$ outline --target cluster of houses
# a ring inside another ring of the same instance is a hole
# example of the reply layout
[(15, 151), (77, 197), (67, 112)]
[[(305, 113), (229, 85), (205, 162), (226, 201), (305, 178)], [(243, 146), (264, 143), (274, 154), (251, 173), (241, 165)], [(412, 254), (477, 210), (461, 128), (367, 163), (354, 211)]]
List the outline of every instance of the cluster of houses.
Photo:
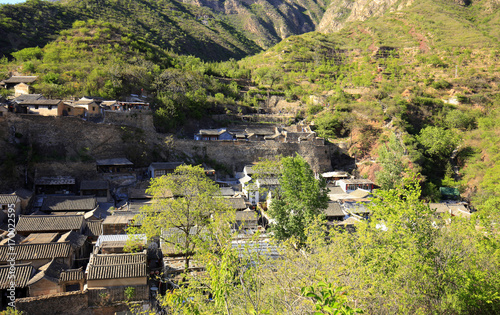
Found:
[(323, 145), (325, 139), (317, 137), (315, 132), (311, 130), (310, 125), (294, 125), (287, 127), (248, 127), (244, 129), (230, 129), (226, 128), (212, 129), (202, 129), (194, 135), (194, 140), (201, 141), (271, 141), (287, 143), (297, 143), (307, 141), (313, 141), (318, 144)]
[(14, 98), (0, 100), (0, 113), (5, 111), (23, 114), (32, 114), (44, 116), (74, 116), (83, 118), (100, 117), (104, 116), (106, 111), (127, 112), (137, 110), (149, 110), (149, 104), (144, 98), (138, 95), (131, 95), (124, 101), (110, 100), (94, 97), (83, 97), (77, 100), (47, 99), (41, 94), (31, 94), (30, 84), (36, 81), (39, 78), (35, 76), (14, 76), (0, 82), (0, 88), (9, 89), (14, 89)]
[[(124, 158), (96, 160), (97, 179), (89, 180), (80, 180), (71, 176), (40, 176), (34, 179), (33, 190), (21, 189), (9, 194), (0, 194), (0, 287), (2, 298), (0, 307), (5, 308), (8, 302), (9, 274), (9, 260), (15, 252), (16, 268), (15, 290), (17, 298), (44, 296), (76, 291), (89, 293), (89, 303), (113, 302), (127, 299), (124, 292), (133, 287), (134, 300), (148, 300), (154, 291), (162, 293), (175, 285), (168, 280), (180, 274), (184, 267), (182, 255), (175, 246), (159, 241), (147, 241), (145, 235), (127, 235), (127, 227), (141, 225), (136, 216), (144, 206), (152, 204), (152, 196), (146, 192), (150, 180), (173, 172), (182, 162), (153, 162), (147, 169), (147, 179), (125, 184), (118, 183), (113, 176), (133, 174), (136, 170), (132, 162)], [(232, 179), (224, 181), (218, 179), (214, 169), (204, 165), (205, 174), (219, 185), (220, 189), (215, 197), (224, 198), (237, 212), (232, 228), (239, 233), (232, 246), (240, 249), (256, 231), (264, 231), (271, 220), (267, 213), (273, 195), (279, 188), (279, 179), (272, 170), (264, 171), (255, 165), (248, 165)], [(356, 224), (370, 216), (369, 205), (372, 191), (378, 186), (368, 179), (357, 179), (341, 171), (320, 174), (327, 180), (330, 200), (324, 213), (330, 227), (355, 230)], [(451, 203), (430, 204), (437, 213), (449, 213), (453, 215), (470, 215), (470, 211), (464, 203), (455, 202)], [(255, 244), (259, 251), (273, 259), (278, 255), (265, 232)], [(15, 236), (8, 232), (8, 215), (11, 211), (16, 215)], [(164, 198), (177, 198), (167, 192)], [(177, 233), (172, 229), (163, 233)], [(193, 270), (198, 268), (194, 263)]]

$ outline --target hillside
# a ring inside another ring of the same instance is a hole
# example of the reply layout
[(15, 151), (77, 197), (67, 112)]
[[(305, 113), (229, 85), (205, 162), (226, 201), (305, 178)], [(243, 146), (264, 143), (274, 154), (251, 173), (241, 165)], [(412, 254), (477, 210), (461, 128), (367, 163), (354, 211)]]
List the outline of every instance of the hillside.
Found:
[[(375, 180), (383, 174), (384, 166), (380, 156), (392, 134), (396, 135), (406, 156), (400, 172), (406, 167), (411, 167), (425, 175), (425, 194), (431, 201), (438, 197), (437, 188), (441, 186), (459, 187), (465, 196), (473, 198), (468, 189), (474, 189), (481, 175), (465, 167), (474, 161), (486, 169), (486, 164), (478, 162), (486, 149), (477, 149), (473, 140), (461, 141), (470, 137), (483, 137), (483, 133), (475, 128), (499, 106), (499, 92), (500, 74), (498, 65), (500, 54), (496, 22), (498, 7), (488, 7), (486, 1), (468, 6), (450, 1), (419, 1), (379, 17), (373, 16), (365, 21), (348, 22), (339, 32), (325, 34), (313, 33), (290, 37), (267, 51), (240, 61), (240, 68), (251, 70), (253, 80), (261, 84), (263, 90), (281, 91), (289, 102), (268, 111), (288, 110), (314, 123), (319, 134), (337, 142), (344, 142), (350, 145), (350, 153), (358, 158), (358, 170)], [(438, 140), (426, 141), (430, 133), (439, 134), (448, 145), (439, 145)], [(458, 153), (455, 161), (449, 157), (456, 148)], [(456, 163), (462, 168), (454, 172)], [(493, 166), (495, 162), (489, 161), (488, 168)]]

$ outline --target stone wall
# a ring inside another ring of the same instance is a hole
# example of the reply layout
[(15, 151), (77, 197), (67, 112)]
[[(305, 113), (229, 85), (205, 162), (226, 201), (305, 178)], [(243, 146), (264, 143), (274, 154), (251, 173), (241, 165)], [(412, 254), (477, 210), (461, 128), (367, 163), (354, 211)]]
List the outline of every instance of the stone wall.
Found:
[(22, 298), (16, 300), (16, 309), (23, 312), (24, 315), (35, 315), (44, 314), (63, 315), (70, 314), (89, 315), (94, 313), (88, 309), (88, 296), (86, 292), (76, 291), (78, 292), (73, 292), (61, 293), (48, 296), (34, 297)]
[(148, 285), (129, 285), (125, 286), (121, 286), (104, 288), (88, 289), (88, 304), (92, 306), (93, 305), (104, 305), (108, 304), (127, 300), (127, 297), (125, 295), (125, 290), (129, 287), (133, 287), (135, 291), (134, 290), (134, 295), (131, 300), (134, 301), (141, 301), (149, 299), (149, 289)]
[(104, 113), (104, 123), (134, 127), (149, 131), (155, 131), (153, 123), (153, 116), (151, 110), (136, 111), (138, 110), (130, 111), (116, 111), (106, 110)]
[(200, 158), (212, 160), (216, 162), (224, 165), (234, 172), (241, 172), (244, 166), (253, 162), (257, 162), (261, 158), (271, 158), (277, 155), (292, 156), (297, 153), (306, 159), (309, 163), (314, 171), (321, 172), (331, 171), (331, 158), (338, 149), (335, 145), (321, 145), (316, 142), (312, 142), (307, 141), (299, 143), (283, 143), (272, 141), (206, 141), (184, 140), (174, 140), (174, 150), (180, 160), (183, 154), (192, 159)]

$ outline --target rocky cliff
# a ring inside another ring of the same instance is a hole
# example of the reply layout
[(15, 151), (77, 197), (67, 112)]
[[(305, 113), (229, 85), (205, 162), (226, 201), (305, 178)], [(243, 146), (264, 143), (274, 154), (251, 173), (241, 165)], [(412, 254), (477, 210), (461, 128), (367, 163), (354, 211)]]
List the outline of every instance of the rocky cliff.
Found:
[(321, 21), (318, 26), (317, 30), (325, 33), (338, 31), (344, 27), (346, 23), (354, 21), (363, 21), (371, 17), (381, 16), (387, 12), (390, 12), (400, 10), (412, 4), (414, 0), (350, 0), (333, 0), (329, 5)]
[(183, 2), (201, 7), (206, 7), (226, 17), (239, 28), (245, 31), (245, 35), (254, 41), (263, 48), (267, 48), (292, 35), (296, 35), (301, 34), (315, 30), (319, 23), (327, 6), (327, 1), (323, 0), (286, 0), (282, 1), (274, 0), (183, 0)]

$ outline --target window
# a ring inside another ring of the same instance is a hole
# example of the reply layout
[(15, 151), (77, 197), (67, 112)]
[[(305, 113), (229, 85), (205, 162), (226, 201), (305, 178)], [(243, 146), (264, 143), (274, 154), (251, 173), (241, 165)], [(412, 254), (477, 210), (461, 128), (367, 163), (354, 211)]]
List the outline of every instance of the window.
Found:
[(71, 112), (71, 108), (67, 108), (69, 109), (66, 111)]
[(36, 105), (33, 107), (37, 110), (40, 108), (38, 107), (40, 106)]
[(96, 109), (94, 105), (92, 108), (93, 111), (96, 111)]
[(51, 110), (52, 108), (52, 106), (50, 104), (48, 107), (48, 110)]

